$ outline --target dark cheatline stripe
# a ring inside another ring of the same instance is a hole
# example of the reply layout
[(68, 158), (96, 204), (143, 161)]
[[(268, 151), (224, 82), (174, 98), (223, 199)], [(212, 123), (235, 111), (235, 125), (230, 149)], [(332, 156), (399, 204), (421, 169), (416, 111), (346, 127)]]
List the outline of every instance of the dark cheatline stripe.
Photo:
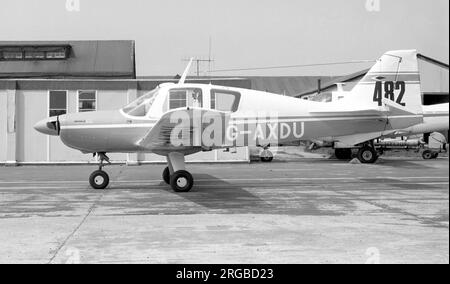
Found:
[(420, 80), (420, 75), (416, 73), (417, 74), (400, 74), (402, 73), (397, 74), (379, 73), (380, 74), (373, 73), (369, 73), (360, 81), (361, 83), (370, 82), (383, 81), (381, 82), (388, 81), (392, 81), (397, 82), (395, 81), (414, 82), (419, 82)]
[(424, 117), (447, 117), (450, 115), (447, 113), (444, 113), (440, 114), (424, 114)]

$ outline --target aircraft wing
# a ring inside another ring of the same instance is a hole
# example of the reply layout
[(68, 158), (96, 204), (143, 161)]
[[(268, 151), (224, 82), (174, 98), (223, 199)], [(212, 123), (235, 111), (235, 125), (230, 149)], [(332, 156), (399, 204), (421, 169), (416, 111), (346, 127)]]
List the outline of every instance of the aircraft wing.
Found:
[(194, 149), (199, 149), (203, 148), (201, 136), (205, 127), (205, 124), (210, 125), (212, 120), (220, 122), (222, 126), (226, 119), (227, 113), (214, 110), (195, 108), (187, 108), (170, 111), (163, 115), (155, 125), (143, 138), (136, 142), (136, 144), (146, 150), (169, 151), (184, 151), (188, 152)]
[(358, 144), (375, 139), (380, 138), (389, 133), (394, 133), (395, 131), (389, 132), (391, 131), (387, 132), (374, 132), (361, 134), (349, 135), (345, 136), (335, 137), (336, 142), (342, 147), (351, 147)]

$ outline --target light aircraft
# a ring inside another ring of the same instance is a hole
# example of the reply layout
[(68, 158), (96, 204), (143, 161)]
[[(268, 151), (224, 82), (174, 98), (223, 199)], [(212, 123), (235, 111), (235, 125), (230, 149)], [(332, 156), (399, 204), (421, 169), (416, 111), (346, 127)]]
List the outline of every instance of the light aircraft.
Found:
[(99, 156), (99, 169), (91, 174), (89, 181), (94, 189), (105, 189), (109, 183), (109, 176), (103, 170), (104, 162), (109, 160), (105, 153), (123, 153), (152, 152), (166, 157), (168, 166), (163, 170), (163, 180), (171, 186), (174, 191), (187, 192), (194, 186), (194, 179), (185, 167), (185, 156), (199, 152), (249, 146), (278, 145), (294, 141), (329, 140), (340, 145), (361, 145), (359, 155), (369, 162), (377, 155), (373, 145), (373, 139), (381, 136), (393, 134), (400, 129), (404, 129), (423, 123), (417, 50), (402, 50), (386, 52), (367, 74), (344, 99), (331, 103), (307, 101), (265, 92), (246, 89), (226, 87), (209, 84), (191, 84), (185, 82), (192, 59), (177, 84), (163, 84), (119, 110), (87, 112), (62, 115), (45, 119), (35, 125), (36, 130), (49, 135), (59, 135), (63, 143), (84, 153), (93, 153)]

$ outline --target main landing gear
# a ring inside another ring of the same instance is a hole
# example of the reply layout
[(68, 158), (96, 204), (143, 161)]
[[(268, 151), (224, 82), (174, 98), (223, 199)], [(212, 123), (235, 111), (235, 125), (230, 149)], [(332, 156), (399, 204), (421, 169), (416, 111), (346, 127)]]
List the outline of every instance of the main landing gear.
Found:
[(108, 164), (110, 164), (110, 160), (106, 155), (106, 153), (101, 152), (103, 153), (94, 153), (94, 157), (96, 155), (98, 156), (100, 161), (99, 165), (99, 169), (95, 171), (90, 175), (89, 182), (92, 188), (97, 189), (97, 190), (104, 189), (108, 186), (109, 182), (109, 177), (107, 173), (103, 170), (105, 160)]
[[(373, 145), (374, 144), (366, 144), (359, 148), (356, 157), (361, 163), (366, 164), (371, 164), (375, 163), (378, 159), (382, 152), (378, 152)], [(337, 159), (342, 160), (351, 160), (353, 157), (352, 149), (350, 148), (336, 148), (335, 151), (335, 155)]]
[(185, 169), (185, 159), (184, 154), (173, 152), (175, 153), (171, 153), (167, 156), (168, 166), (164, 170), (162, 175), (163, 179), (166, 183), (170, 185), (175, 192), (189, 192), (192, 188), (194, 184), (194, 180), (192, 175), (187, 171)]
[(352, 158), (352, 149), (348, 148), (336, 148), (335, 151), (335, 157), (340, 160), (351, 160)]

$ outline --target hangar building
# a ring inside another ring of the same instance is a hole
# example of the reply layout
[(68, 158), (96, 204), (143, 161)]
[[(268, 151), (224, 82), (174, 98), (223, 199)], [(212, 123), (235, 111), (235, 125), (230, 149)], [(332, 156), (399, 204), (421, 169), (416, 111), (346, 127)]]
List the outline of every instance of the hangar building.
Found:
[[(32, 128), (36, 122), (47, 117), (59, 114), (100, 110), (118, 109), (164, 82), (177, 81), (173, 79), (136, 79), (134, 41), (71, 41), (69, 42), (0, 42), (0, 163), (13, 165), (20, 164), (63, 163), (84, 163), (95, 162), (93, 157), (67, 147), (60, 141), (59, 137), (52, 137), (40, 134)], [(187, 159), (193, 161), (249, 161), (248, 149), (238, 149), (230, 152), (216, 151), (189, 156)], [(149, 154), (110, 154), (111, 161), (134, 163), (165, 161), (165, 157)], [(202, 83), (209, 83), (247, 88), (251, 87), (248, 79), (234, 79), (220, 78), (196, 81)]]

